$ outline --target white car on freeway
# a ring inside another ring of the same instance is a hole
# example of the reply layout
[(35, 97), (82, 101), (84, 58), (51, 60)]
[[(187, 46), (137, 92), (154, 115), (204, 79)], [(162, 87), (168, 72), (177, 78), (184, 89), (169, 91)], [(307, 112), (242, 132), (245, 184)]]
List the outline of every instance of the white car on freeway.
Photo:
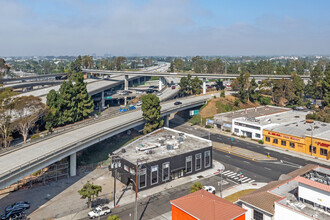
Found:
[(203, 186), (203, 188), (204, 190), (209, 192), (213, 194), (215, 194), (215, 187), (211, 186)]
[(136, 105), (137, 106), (142, 106), (142, 101), (138, 101)]
[(88, 217), (90, 218), (94, 218), (105, 215), (109, 214), (111, 211), (110, 207), (108, 206), (98, 206), (88, 213)]

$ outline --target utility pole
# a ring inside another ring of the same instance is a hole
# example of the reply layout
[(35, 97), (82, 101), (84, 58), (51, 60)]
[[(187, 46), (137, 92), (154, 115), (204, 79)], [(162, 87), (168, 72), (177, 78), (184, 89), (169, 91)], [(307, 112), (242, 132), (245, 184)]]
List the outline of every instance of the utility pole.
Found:
[(113, 196), (114, 208), (116, 205), (116, 184), (117, 172), (117, 168), (121, 166), (120, 165), (118, 161), (118, 157), (117, 159), (116, 155), (112, 155), (110, 156), (111, 158), (111, 164), (112, 172), (114, 172), (114, 194), (113, 192), (114, 198)]
[(136, 187), (135, 192), (135, 206), (134, 219), (137, 220), (137, 194), (138, 190), (137, 192), (138, 188), (137, 186), (138, 184), (138, 172), (139, 172), (138, 168), (138, 164), (139, 160), (137, 158), (136, 167), (136, 174), (135, 189)]

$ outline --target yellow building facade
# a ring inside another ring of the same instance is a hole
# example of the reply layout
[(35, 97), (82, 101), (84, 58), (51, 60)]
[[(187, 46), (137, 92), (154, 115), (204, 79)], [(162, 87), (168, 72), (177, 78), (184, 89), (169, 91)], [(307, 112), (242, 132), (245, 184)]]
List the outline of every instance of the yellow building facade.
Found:
[(319, 138), (314, 138), (313, 136), (313, 153), (311, 153), (311, 137), (308, 136), (304, 137), (293, 136), (291, 135), (264, 129), (263, 132), (263, 140), (265, 144), (268, 144), (273, 146), (280, 147), (284, 149), (298, 152), (310, 155), (317, 157), (326, 159), (330, 159), (330, 142), (326, 140), (323, 140)]

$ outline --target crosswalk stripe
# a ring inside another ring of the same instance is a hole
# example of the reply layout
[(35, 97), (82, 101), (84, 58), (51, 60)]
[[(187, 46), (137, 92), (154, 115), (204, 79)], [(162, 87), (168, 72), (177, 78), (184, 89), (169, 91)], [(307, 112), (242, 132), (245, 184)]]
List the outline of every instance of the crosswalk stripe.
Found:
[(243, 177), (241, 180), (247, 179), (249, 177)]
[(251, 183), (255, 181), (256, 180), (253, 180), (251, 181), (248, 182)]
[(228, 173), (225, 174), (228, 175), (235, 173), (232, 171), (231, 171)]
[(231, 172), (232, 171), (228, 170), (222, 173), (225, 175), (226, 175), (226, 174)]
[(243, 183), (247, 182), (251, 180), (251, 178), (247, 178), (249, 179), (246, 179), (242, 181)]
[(232, 177), (236, 176), (236, 173), (232, 173), (234, 174), (227, 175), (227, 177)]
[(236, 180), (237, 180), (240, 178), (238, 177), (233, 178)]

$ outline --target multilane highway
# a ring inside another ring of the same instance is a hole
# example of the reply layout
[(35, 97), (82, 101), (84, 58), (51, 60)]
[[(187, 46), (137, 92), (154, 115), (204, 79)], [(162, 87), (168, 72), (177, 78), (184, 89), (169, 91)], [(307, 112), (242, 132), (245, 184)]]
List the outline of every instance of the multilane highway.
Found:
[[(3, 188), (28, 175), (53, 163), (66, 157), (70, 156), (70, 175), (76, 175), (76, 152), (117, 134), (142, 124), (144, 123), (142, 115), (142, 111), (140, 109), (130, 112), (101, 121), (81, 127), (71, 131), (43, 140), (20, 149), (1, 156), (0, 165), (0, 188)], [(180, 105), (173, 105), (174, 101), (164, 102), (161, 104), (162, 108), (162, 116), (168, 119), (168, 115), (175, 112), (203, 105), (210, 96), (196, 96), (181, 99), (177, 99), (183, 103)]]

